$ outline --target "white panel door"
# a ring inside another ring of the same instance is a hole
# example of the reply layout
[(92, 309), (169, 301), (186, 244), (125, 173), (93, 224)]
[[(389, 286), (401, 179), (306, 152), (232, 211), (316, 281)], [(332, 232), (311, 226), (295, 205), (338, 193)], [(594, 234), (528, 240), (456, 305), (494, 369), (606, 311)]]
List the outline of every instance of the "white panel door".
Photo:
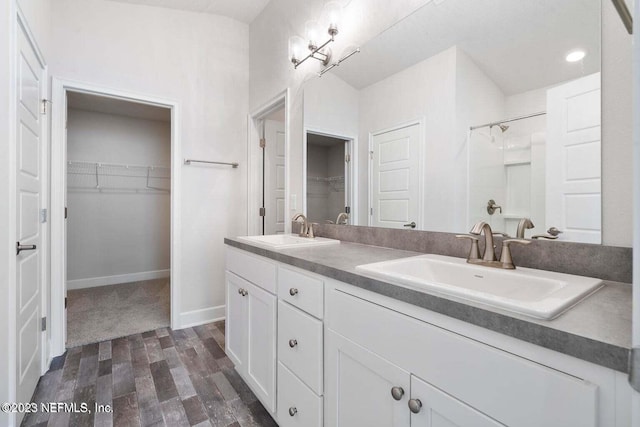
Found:
[(454, 397), (436, 388), (414, 376), (411, 376), (411, 398), (414, 400), (412, 408), (420, 410), (417, 413), (411, 412), (411, 427), (417, 427), (498, 427), (504, 425), (465, 404)]
[(546, 228), (555, 227), (561, 230), (560, 239), (588, 243), (601, 243), (601, 106), (600, 73), (596, 73), (547, 90), (547, 137), (546, 174)]
[(420, 167), (420, 125), (416, 124), (410, 126), (379, 134), (374, 135), (372, 139), (371, 168), (372, 185), (371, 190), (370, 225), (375, 227), (404, 228), (413, 222), (420, 228), (419, 207)]
[(233, 363), (238, 372), (244, 372), (245, 368), (247, 341), (247, 297), (246, 293), (249, 283), (228, 271), (226, 273), (226, 311), (225, 334), (225, 352)]
[(41, 287), (41, 247), (42, 237), (40, 219), (43, 160), (42, 155), (42, 139), (43, 117), (41, 111), (44, 66), (39, 60), (23, 29), (19, 25), (17, 51), (17, 76), (18, 80), (17, 97), (16, 203), (17, 213), (16, 242), (29, 249), (16, 254), (16, 313), (17, 317), (16, 330), (17, 402), (29, 402), (41, 374), (43, 335), (41, 331), (42, 304)]
[(265, 120), (265, 137), (266, 141), (265, 152), (265, 174), (264, 178), (265, 190), (265, 223), (264, 234), (268, 235), (273, 234), (280, 234), (284, 233), (284, 228), (285, 214), (284, 210), (285, 192), (285, 131), (283, 122), (271, 120)]
[(275, 412), (276, 406), (276, 332), (277, 310), (277, 297), (247, 282), (247, 335), (246, 380), (254, 392), (270, 412)]
[[(410, 374), (400, 368), (327, 328), (325, 341), (326, 367), (325, 400), (327, 425), (334, 427), (401, 427), (410, 425), (410, 413), (407, 406), (410, 392)], [(391, 390), (396, 386), (403, 391), (394, 398)]]

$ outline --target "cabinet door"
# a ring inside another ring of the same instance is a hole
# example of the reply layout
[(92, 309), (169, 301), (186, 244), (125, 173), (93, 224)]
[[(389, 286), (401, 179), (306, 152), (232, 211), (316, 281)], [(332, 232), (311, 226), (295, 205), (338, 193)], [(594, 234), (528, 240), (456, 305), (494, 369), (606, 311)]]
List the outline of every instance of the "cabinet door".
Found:
[[(410, 413), (407, 406), (410, 392), (410, 377), (409, 373), (327, 328), (325, 341), (326, 367), (325, 371), (326, 387), (325, 401), (327, 425), (334, 427), (401, 427), (410, 425)], [(396, 396), (391, 395), (393, 387), (398, 387)]]
[(411, 412), (411, 427), (464, 427), (468, 426), (481, 427), (496, 427), (505, 425), (498, 422), (449, 395), (414, 376), (411, 376), (411, 400), (410, 404)]
[(246, 379), (254, 392), (260, 399), (266, 408), (271, 412), (275, 412), (276, 390), (276, 322), (277, 318), (276, 314), (277, 300), (276, 296), (265, 291), (247, 282), (247, 305), (247, 327), (248, 341), (246, 364)]
[(237, 371), (243, 374), (245, 367), (246, 354), (247, 344), (247, 296), (243, 295), (248, 289), (249, 283), (232, 273), (227, 271), (226, 274), (226, 306), (225, 339), (225, 352), (234, 364)]

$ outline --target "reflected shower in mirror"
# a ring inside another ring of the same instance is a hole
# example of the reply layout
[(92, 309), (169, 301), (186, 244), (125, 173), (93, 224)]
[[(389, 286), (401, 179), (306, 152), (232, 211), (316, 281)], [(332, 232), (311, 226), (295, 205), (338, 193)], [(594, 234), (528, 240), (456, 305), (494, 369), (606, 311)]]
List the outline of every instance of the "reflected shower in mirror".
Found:
[(304, 88), (304, 128), (332, 129), (335, 134), (354, 135), (359, 143), (353, 154), (356, 205), (360, 207), (352, 217), (352, 224), (449, 232), (468, 232), (476, 221), (489, 222), (493, 229), (515, 237), (520, 221), (527, 217), (534, 226), (523, 229), (525, 237), (597, 243), (601, 242), (600, 111), (600, 1), (496, 0), (490, 3), (467, 0), (449, 0), (427, 4), (362, 46), (361, 54), (317, 79), (307, 82)]

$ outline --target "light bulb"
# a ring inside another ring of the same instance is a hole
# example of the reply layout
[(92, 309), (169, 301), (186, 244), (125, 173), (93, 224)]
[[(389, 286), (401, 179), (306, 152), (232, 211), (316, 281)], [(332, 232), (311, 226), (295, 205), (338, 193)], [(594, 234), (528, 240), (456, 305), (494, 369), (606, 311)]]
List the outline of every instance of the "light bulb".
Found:
[(318, 42), (321, 34), (320, 27), (317, 21), (307, 21), (305, 25), (305, 33), (308, 44), (309, 50), (315, 50), (318, 46)]
[(575, 50), (568, 53), (565, 58), (567, 62), (577, 62), (581, 60), (586, 56), (586, 52), (583, 50)]
[(304, 49), (305, 43), (303, 38), (299, 36), (293, 36), (289, 38), (288, 48), (289, 46), (289, 58), (292, 63), (297, 64), (302, 58), (304, 54)]
[(331, 36), (335, 36), (338, 32), (339, 27), (342, 14), (342, 6), (340, 2), (333, 0), (335, 1), (330, 1), (325, 4), (323, 12), (328, 28), (328, 32)]

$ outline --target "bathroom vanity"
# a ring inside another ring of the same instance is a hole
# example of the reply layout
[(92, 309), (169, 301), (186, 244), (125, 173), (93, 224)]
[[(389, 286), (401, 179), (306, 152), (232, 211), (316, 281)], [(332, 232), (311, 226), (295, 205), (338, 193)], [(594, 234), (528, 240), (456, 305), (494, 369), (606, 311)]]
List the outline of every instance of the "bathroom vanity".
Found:
[(267, 249), (240, 239), (226, 239), (226, 278), (227, 296), (226, 351), (237, 370), (280, 426), (557, 426), (630, 426), (630, 389), (627, 383), (626, 362), (630, 341), (630, 286), (605, 280), (603, 288), (552, 321), (540, 320), (452, 297), (422, 292), (368, 276), (355, 266), (419, 255), (414, 252), (343, 242), (339, 245), (291, 249)]

